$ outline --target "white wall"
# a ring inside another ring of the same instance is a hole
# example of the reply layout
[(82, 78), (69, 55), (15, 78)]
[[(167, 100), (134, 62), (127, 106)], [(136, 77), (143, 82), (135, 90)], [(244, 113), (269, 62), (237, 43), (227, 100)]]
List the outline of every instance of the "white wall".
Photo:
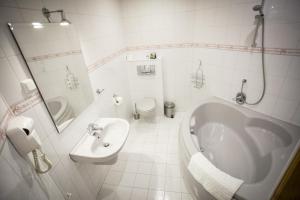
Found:
[[(64, 199), (60, 191), (49, 174), (38, 176), (33, 169), (29, 163), (30, 161), (26, 160), (18, 154), (13, 146), (8, 140), (4, 140), (1, 136), (0, 143), (1, 147), (0, 154), (0, 175), (1, 179), (0, 186), (0, 199), (29, 199), (42, 199), (46, 200), (53, 199), (62, 200)], [(6, 103), (4, 98), (0, 95), (0, 117), (1, 121), (0, 126), (0, 132), (3, 133), (5, 126), (3, 122), (7, 120), (8, 105)], [(44, 149), (48, 152), (51, 148), (51, 144), (47, 143)], [(36, 128), (40, 131), (39, 127)]]
[[(255, 101), (259, 96), (262, 90), (261, 63), (260, 53), (251, 53), (249, 49), (252, 40), (254, 28), (254, 18), (257, 13), (252, 10), (253, 6), (261, 2), (257, 0), (237, 1), (232, 0), (220, 1), (189, 0), (163, 1), (153, 1), (123, 0), (122, 4), (126, 46), (133, 51), (143, 51), (149, 49), (150, 52), (155, 51), (167, 62), (163, 65), (164, 71), (164, 87), (165, 99), (175, 101), (179, 110), (184, 110), (190, 106), (191, 101), (198, 101), (191, 94), (200, 98), (209, 93), (232, 102), (232, 99), (240, 89), (243, 77), (248, 80), (245, 90), (249, 102)], [(268, 50), (265, 57), (267, 85), (266, 94), (260, 105), (247, 107), (255, 110), (292, 123), (300, 125), (300, 93), (295, 91), (300, 87), (299, 60), (300, 36), (300, 15), (297, 13), (300, 7), (299, 2), (294, 0), (283, 1), (266, 0), (265, 9), (265, 46)], [(206, 81), (206, 89), (196, 90), (191, 87), (190, 76), (196, 67), (198, 59), (202, 60)], [(296, 57), (284, 52), (293, 49), (298, 52)], [(260, 31), (257, 42), (260, 47), (261, 35)], [(281, 50), (283, 51), (283, 55), (276, 55)], [(224, 44), (230, 47), (224, 48)], [(187, 100), (186, 96), (192, 97)]]
[[(51, 1), (42, 0), (26, 1), (19, 0), (15, 1), (0, 1), (0, 8), (0, 77), (0, 91), (9, 105), (24, 101), (19, 84), (20, 80), (30, 76), (25, 66), (5, 24), (9, 21), (20, 22), (45, 21), (40, 9), (45, 6), (49, 9), (64, 9), (68, 18), (76, 28), (78, 32), (84, 57), (89, 72), (93, 93), (98, 88), (105, 88), (104, 93), (99, 97), (95, 95), (95, 102), (65, 130), (60, 135), (56, 131), (43, 104), (39, 103), (27, 108), (20, 114), (34, 119), (37, 131), (42, 141), (43, 149), (53, 163), (53, 169), (46, 175), (40, 175), (42, 182), (48, 187), (43, 187), (34, 179), (28, 182), (21, 176), (14, 178), (25, 170), (31, 170), (29, 164), (24, 161), (8, 165), (8, 160), (21, 160), (10, 144), (9, 140), (1, 139), (4, 150), (0, 152), (1, 165), (0, 169), (1, 183), (1, 199), (17, 199), (22, 195), (22, 199), (43, 199), (48, 193), (52, 194), (49, 199), (60, 199), (60, 191), (65, 198), (68, 192), (72, 193), (72, 199), (94, 199), (108, 171), (109, 166), (79, 165), (71, 161), (68, 154), (86, 130), (87, 124), (99, 117), (119, 117), (128, 118), (132, 110), (128, 105), (130, 101), (128, 81), (123, 76), (126, 72), (122, 62), (113, 54), (123, 47), (119, 2), (115, 0), (91, 1), (87, 3), (83, 1)], [(117, 108), (111, 104), (113, 92), (124, 97), (124, 104)], [(5, 128), (6, 121), (1, 118), (1, 133)], [(4, 115), (8, 109), (1, 108), (0, 116)], [(36, 177), (35, 172), (31, 172), (31, 176)], [(2, 193), (3, 190), (10, 193)]]
[[(21, 22), (27, 22), (45, 20), (41, 13), (41, 7), (45, 6), (50, 9), (64, 8), (79, 33), (83, 53), (87, 66), (93, 66), (89, 73), (93, 89), (104, 88), (105, 92), (97, 98), (95, 102), (61, 134), (57, 134), (51, 122), (43, 104), (39, 103), (21, 115), (34, 118), (46, 153), (54, 163), (54, 167), (49, 174), (62, 191), (65, 196), (67, 191), (72, 193), (72, 199), (93, 199), (109, 168), (104, 166), (74, 164), (69, 158), (68, 153), (84, 133), (87, 125), (90, 121), (100, 116), (128, 116), (131, 112), (128, 82), (124, 78), (124, 60), (121, 55), (125, 52), (141, 51), (147, 53), (154, 51), (163, 58), (164, 86), (164, 95), (166, 100), (175, 101), (179, 110), (185, 110), (200, 99), (211, 94), (230, 100), (235, 94), (242, 78), (248, 78), (247, 95), (251, 101), (259, 94), (260, 73), (259, 68), (259, 54), (242, 51), (222, 50), (216, 46), (212, 48), (201, 44), (211, 44), (248, 45), (247, 37), (254, 28), (252, 24), (255, 15), (251, 8), (258, 1), (230, 0), (223, 1), (189, 0), (156, 0), (152, 1), (144, 0), (118, 0), (88, 1), (73, 1), (69, 0), (53, 1), (39, 0), (29, 1), (0, 1), (0, 91), (10, 105), (24, 100), (18, 82), (29, 75), (12, 40), (5, 25), (6, 21)], [(267, 79), (267, 95), (261, 105), (252, 108), (257, 110), (293, 123), (300, 124), (299, 85), (299, 56), (294, 56), (267, 54), (266, 59)], [(300, 49), (299, 36), (299, 3), (295, 0), (280, 1), (266, 0), (266, 47), (289, 48)], [(7, 191), (14, 191), (14, 195), (24, 194), (15, 188), (29, 188), (28, 184), (21, 175), (17, 180), (10, 177), (20, 173), (29, 167), (26, 163), (11, 165), (8, 161), (10, 157), (14, 160), (19, 159), (17, 154), (10, 155), (8, 151), (1, 151), (1, 166), (0, 171), (2, 183), (11, 183), (0, 186)], [(198, 90), (191, 87), (190, 74), (197, 65), (197, 58), (202, 60), (206, 78), (206, 85), (204, 89)], [(114, 92), (123, 96), (125, 100), (123, 107), (116, 109), (111, 103), (111, 96)], [(26, 199), (40, 199), (39, 195), (46, 194), (37, 187), (33, 196)], [(54, 187), (47, 187), (46, 191), (56, 191)], [(2, 109), (0, 117), (4, 113), (6, 109)], [(9, 149), (8, 140), (5, 148)], [(38, 185), (35, 180), (33, 185)]]
[[(230, 101), (240, 89), (242, 79), (246, 77), (247, 83), (245, 90), (249, 102), (253, 102), (259, 98), (262, 90), (261, 57), (260, 53), (242, 52), (242, 51), (195, 49), (195, 58), (202, 58), (206, 70), (208, 85), (213, 94)], [(234, 45), (250, 46), (253, 37), (254, 25), (254, 17), (257, 13), (252, 10), (253, 5), (261, 3), (258, 1), (250, 1), (242, 1), (232, 4), (231, 1), (214, 2), (207, 4), (198, 3), (195, 11), (194, 38), (194, 42), (203, 43), (229, 44)], [(265, 54), (266, 78), (267, 82), (266, 87), (266, 94), (263, 100), (259, 105), (247, 107), (277, 118), (300, 125), (300, 93), (296, 92), (300, 85), (299, 56)], [(299, 27), (300, 17), (298, 13), (300, 6), (298, 1), (289, 0), (284, 2), (271, 0), (266, 0), (264, 11), (265, 13), (265, 47), (272, 48), (299, 49), (300, 45), (300, 25)], [(259, 29), (258, 46), (261, 46), (261, 33)]]
[(195, 12), (194, 14), (193, 10), (194, 0), (155, 0), (151, 1), (143, 0), (122, 0), (123, 21), (125, 40), (126, 45), (128, 46), (169, 43), (188, 42), (193, 42), (193, 33), (192, 31)]
[[(130, 59), (126, 59), (126, 67), (130, 88), (130, 94), (132, 102), (131, 101), (131, 106), (134, 107), (134, 104), (146, 98), (151, 98), (155, 99), (156, 105), (156, 116), (163, 116), (164, 110), (163, 88), (162, 65), (162, 61), (160, 58), (154, 59), (148, 59), (143, 56), (135, 55), (130, 54)], [(137, 67), (139, 65), (154, 65), (155, 73), (150, 75), (142, 75), (138, 74)]]

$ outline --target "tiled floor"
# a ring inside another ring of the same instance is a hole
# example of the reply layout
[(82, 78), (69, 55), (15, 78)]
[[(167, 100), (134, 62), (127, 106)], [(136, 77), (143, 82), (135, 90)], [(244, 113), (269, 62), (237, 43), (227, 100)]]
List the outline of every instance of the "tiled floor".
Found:
[(185, 186), (183, 180), (180, 170), (178, 151), (178, 127), (183, 115), (179, 113), (174, 119), (162, 118), (155, 123), (148, 123), (140, 121), (136, 121), (131, 124), (131, 129), (126, 143), (122, 151), (119, 155), (117, 163), (113, 165), (105, 179), (105, 181), (100, 190), (98, 196), (98, 200), (145, 200), (192, 200), (191, 196), (189, 195)]

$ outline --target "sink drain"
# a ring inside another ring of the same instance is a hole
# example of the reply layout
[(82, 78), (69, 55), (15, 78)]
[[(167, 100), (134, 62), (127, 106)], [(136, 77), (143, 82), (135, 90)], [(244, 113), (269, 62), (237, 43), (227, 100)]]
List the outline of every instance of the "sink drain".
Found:
[(110, 144), (108, 143), (104, 143), (103, 146), (106, 147), (110, 146)]

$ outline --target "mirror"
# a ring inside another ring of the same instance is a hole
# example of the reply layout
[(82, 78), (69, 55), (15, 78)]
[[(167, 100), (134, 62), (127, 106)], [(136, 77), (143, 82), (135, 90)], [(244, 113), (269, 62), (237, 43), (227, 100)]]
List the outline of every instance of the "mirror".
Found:
[[(9, 23), (10, 29), (20, 49), (35, 83), (40, 94), (55, 125), (59, 133), (72, 122), (93, 100), (93, 95), (88, 74), (81, 51), (79, 41), (75, 30), (72, 25), (65, 26), (55, 23)], [(26, 81), (30, 88), (30, 80)]]

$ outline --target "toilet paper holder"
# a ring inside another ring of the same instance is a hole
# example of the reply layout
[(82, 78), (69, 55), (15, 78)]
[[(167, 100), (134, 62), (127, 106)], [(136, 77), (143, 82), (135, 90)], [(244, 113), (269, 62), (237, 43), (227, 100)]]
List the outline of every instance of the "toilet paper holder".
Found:
[(123, 98), (120, 96), (116, 94), (113, 94), (112, 100), (113, 98), (113, 104), (118, 106), (122, 104)]
[(101, 95), (104, 91), (106, 89), (99, 89), (99, 87), (96, 91), (97, 96), (98, 95)]

